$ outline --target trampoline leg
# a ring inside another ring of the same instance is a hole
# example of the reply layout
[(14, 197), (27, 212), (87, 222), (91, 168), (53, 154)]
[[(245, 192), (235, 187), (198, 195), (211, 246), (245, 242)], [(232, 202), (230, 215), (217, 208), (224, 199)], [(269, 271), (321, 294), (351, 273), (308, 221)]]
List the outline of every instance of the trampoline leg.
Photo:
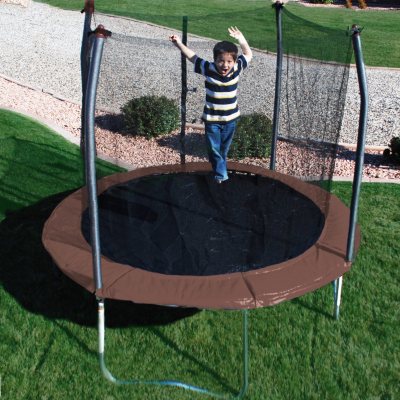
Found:
[(100, 367), (103, 374), (105, 378), (113, 383), (117, 383), (117, 379), (113, 376), (107, 368), (105, 364), (104, 352), (105, 348), (105, 314), (104, 299), (98, 298), (98, 348)]
[(243, 310), (243, 320), (242, 324), (243, 338), (243, 376), (242, 387), (239, 393), (235, 396), (213, 392), (207, 389), (173, 380), (121, 380), (114, 377), (108, 369), (105, 363), (105, 310), (104, 299), (100, 298), (97, 298), (98, 304), (98, 347), (100, 367), (103, 374), (106, 379), (115, 384), (121, 385), (140, 384), (178, 387), (199, 393), (205, 394), (212, 397), (220, 399), (242, 399), (248, 388), (248, 374), (249, 370), (248, 351), (248, 310)]
[(246, 309), (242, 311), (243, 313), (243, 324), (242, 328), (243, 332), (243, 363), (242, 361), (243, 369), (243, 374), (242, 372), (243, 377), (242, 388), (237, 397), (237, 399), (241, 399), (245, 394), (248, 388), (248, 381), (249, 365), (248, 346), (249, 348), (248, 339), (248, 310)]
[(341, 276), (333, 282), (334, 290), (334, 316), (337, 321), (339, 319), (339, 315), (341, 300), (342, 285), (343, 281), (343, 277)]

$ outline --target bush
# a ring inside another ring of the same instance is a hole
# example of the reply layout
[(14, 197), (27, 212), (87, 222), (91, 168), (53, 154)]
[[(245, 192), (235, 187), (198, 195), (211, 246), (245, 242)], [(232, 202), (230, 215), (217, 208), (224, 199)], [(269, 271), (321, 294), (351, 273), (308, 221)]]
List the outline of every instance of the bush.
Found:
[(264, 115), (259, 113), (254, 113), (247, 115), (241, 116), (237, 126), (236, 132), (230, 149), (230, 157), (237, 159), (242, 159), (247, 157), (260, 158), (265, 158), (270, 156), (272, 137), (272, 125), (271, 120)]
[(388, 148), (384, 150), (383, 155), (386, 158), (390, 158), (394, 161), (398, 163), (400, 163), (400, 137), (393, 137), (391, 140)]
[(145, 136), (147, 138), (156, 137), (163, 134), (166, 134), (179, 127), (180, 119), (180, 114), (179, 109), (175, 102), (163, 96), (159, 97), (153, 96), (144, 96), (142, 97), (133, 99), (129, 101), (121, 108), (126, 128), (135, 135)]

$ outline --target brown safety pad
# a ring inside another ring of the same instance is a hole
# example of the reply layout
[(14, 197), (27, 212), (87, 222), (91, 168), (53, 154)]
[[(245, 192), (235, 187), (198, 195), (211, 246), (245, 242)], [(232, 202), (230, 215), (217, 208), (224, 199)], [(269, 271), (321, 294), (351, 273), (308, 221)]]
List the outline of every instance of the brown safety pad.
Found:
[[(349, 210), (339, 199), (316, 186), (292, 177), (258, 167), (229, 162), (228, 167), (231, 172), (242, 174), (254, 174), (269, 177), (284, 183), (313, 201), (325, 216), (325, 224), (319, 238), (314, 245), (298, 256), (278, 264), (244, 272), (203, 276), (179, 275), (169, 275), (148, 271), (112, 261), (106, 257), (102, 257), (102, 273), (103, 287), (96, 292), (97, 296), (141, 303), (217, 309), (237, 309), (270, 306), (314, 290), (329, 283), (349, 270), (351, 264), (346, 261), (346, 251), (349, 220)], [(91, 248), (81, 232), (82, 214), (88, 206), (84, 188), (72, 194), (59, 204), (45, 224), (42, 239), (45, 247), (59, 267), (66, 275), (91, 292), (95, 291), (93, 273)], [(140, 169), (103, 178), (98, 183), (99, 194), (115, 184), (154, 174), (192, 173), (197, 172), (203, 173), (211, 171), (209, 163), (189, 163), (185, 165), (170, 165)], [(360, 232), (357, 228), (356, 249), (360, 240)]]

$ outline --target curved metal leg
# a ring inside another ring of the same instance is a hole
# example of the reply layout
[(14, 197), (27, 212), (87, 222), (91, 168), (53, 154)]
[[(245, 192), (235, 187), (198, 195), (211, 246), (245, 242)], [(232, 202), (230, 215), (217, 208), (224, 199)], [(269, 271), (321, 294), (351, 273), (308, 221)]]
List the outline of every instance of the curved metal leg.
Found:
[(225, 394), (216, 393), (204, 388), (173, 380), (122, 380), (115, 377), (112, 374), (108, 369), (105, 362), (105, 312), (104, 299), (98, 298), (98, 329), (99, 359), (101, 371), (106, 379), (115, 384), (121, 385), (140, 384), (178, 387), (200, 393), (206, 394), (213, 397), (221, 399), (242, 399), (246, 392), (248, 387), (248, 310), (243, 310), (243, 375), (242, 388), (236, 396)]

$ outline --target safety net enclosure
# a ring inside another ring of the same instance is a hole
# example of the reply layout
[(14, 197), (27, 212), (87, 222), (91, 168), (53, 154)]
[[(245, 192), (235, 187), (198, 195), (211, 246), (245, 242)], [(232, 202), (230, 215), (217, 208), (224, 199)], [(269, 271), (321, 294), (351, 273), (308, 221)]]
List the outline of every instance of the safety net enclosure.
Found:
[[(217, 15), (195, 13), (188, 7), (185, 11), (186, 19), (181, 15), (171, 15), (165, 18), (165, 25), (178, 27), (178, 30), (145, 24), (139, 27), (128, 21), (96, 14), (95, 21), (112, 32), (104, 47), (96, 101), (98, 112), (96, 135), (102, 135), (105, 129), (114, 131), (115, 137), (108, 147), (108, 152), (136, 166), (152, 166), (155, 160), (144, 157), (142, 153), (126, 150), (126, 143), (129, 130), (123, 123), (121, 108), (132, 99), (138, 99), (144, 96), (165, 96), (176, 104), (182, 113), (186, 126), (179, 126), (170, 134), (160, 136), (155, 139), (159, 148), (157, 164), (180, 162), (183, 153), (188, 161), (207, 161), (203, 137), (191, 124), (200, 125), (205, 98), (204, 78), (193, 71), (193, 65), (189, 62), (182, 63), (180, 53), (167, 38), (172, 34), (187, 35), (187, 44), (200, 57), (212, 61), (212, 47), (220, 40), (233, 40), (226, 29), (238, 18), (226, 5)], [(280, 92), (280, 107), (277, 111), (279, 136), (276, 147), (276, 171), (314, 181), (328, 181), (333, 173), (346, 95), (351, 49), (351, 36), (344, 27), (340, 30), (326, 28), (300, 18), (284, 8), (282, 14), (282, 36), (283, 56)], [(266, 167), (270, 165), (271, 130), (274, 117), (274, 105), (276, 81), (276, 54), (265, 50), (257, 51), (258, 46), (271, 47), (265, 39), (254, 36), (253, 31), (264, 32), (274, 24), (274, 15), (269, 6), (258, 9), (249, 9), (248, 26), (240, 27), (253, 48), (254, 56), (248, 69), (242, 74), (238, 90), (238, 101), (243, 119), (260, 114), (270, 122), (269, 126), (264, 125), (260, 128), (238, 130), (230, 158)], [(207, 39), (196, 35), (200, 25), (212, 26), (212, 35), (217, 39)], [(134, 158), (138, 155), (142, 156), (142, 160)]]
[[(139, 168), (132, 171), (98, 180), (95, 198), (83, 187), (60, 204), (46, 223), (43, 235), (44, 244), (61, 269), (74, 280), (100, 297), (130, 300), (135, 302), (208, 308), (244, 309), (272, 305), (316, 289), (342, 276), (350, 267), (352, 260), (348, 256), (350, 210), (329, 191), (339, 137), (347, 86), (351, 41), (346, 29), (335, 31), (300, 19), (287, 10), (281, 13), (283, 32), (283, 57), (277, 69), (277, 54), (253, 48), (254, 58), (241, 78), (238, 97), (242, 118), (260, 114), (270, 122), (266, 125), (237, 132), (233, 142), (244, 147), (244, 156), (229, 158), (229, 181), (218, 186), (210, 177), (211, 167), (207, 160), (201, 118), (205, 98), (203, 77), (194, 73), (192, 63), (183, 61), (179, 51), (167, 38), (172, 34), (187, 35), (187, 44), (199, 56), (211, 60), (213, 47), (218, 40), (230, 40), (227, 28), (235, 23), (235, 13), (227, 10), (225, 19), (223, 10), (217, 15), (192, 15), (167, 17), (165, 23), (176, 28), (166, 28), (98, 14), (94, 20), (109, 30), (101, 39), (101, 53), (94, 52), (95, 35), (91, 35), (87, 48), (83, 47), (84, 60), (100, 59), (98, 83), (92, 93), (96, 93), (95, 137), (111, 134), (107, 151)], [(144, 97), (165, 97), (173, 101), (180, 113), (180, 121), (170, 133), (147, 140), (132, 134), (132, 128), (126, 127), (121, 111), (130, 100)], [(141, 141), (145, 155), (147, 146), (157, 145), (158, 159), (140, 159), (137, 152), (125, 154), (127, 143)], [(251, 46), (262, 45), (262, 39), (251, 41), (254, 24), (266, 23), (259, 10), (253, 10), (254, 20), (241, 28)], [(220, 22), (212, 33), (217, 39), (206, 39), (192, 33), (201, 24), (213, 19)], [(101, 286), (94, 278), (92, 245), (95, 240), (93, 234), (99, 239)], [(271, 153), (276, 159), (276, 166), (269, 170)], [(354, 242), (357, 249), (359, 238), (358, 230)], [(262, 155), (248, 154), (255, 149)]]

